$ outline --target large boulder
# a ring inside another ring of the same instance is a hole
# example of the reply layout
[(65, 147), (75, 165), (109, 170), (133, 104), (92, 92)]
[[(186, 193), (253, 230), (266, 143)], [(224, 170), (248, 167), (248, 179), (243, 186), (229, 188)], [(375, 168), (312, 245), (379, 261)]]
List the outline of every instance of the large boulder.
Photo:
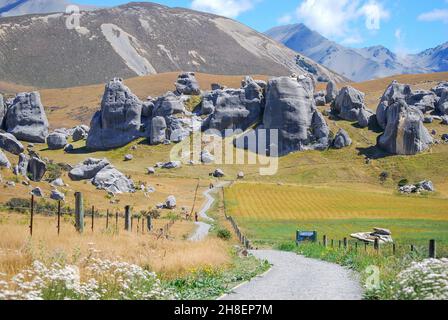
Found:
[(361, 109), (358, 114), (357, 118), (358, 124), (361, 128), (365, 128), (369, 126), (372, 122), (375, 116), (374, 112), (368, 109)]
[(340, 129), (337, 134), (336, 134), (332, 144), (333, 148), (337, 149), (341, 149), (350, 146), (352, 143), (352, 141), (349, 135), (345, 130), (341, 129)]
[(346, 86), (340, 90), (332, 106), (333, 111), (341, 118), (345, 120), (352, 121), (357, 121), (360, 112), (366, 109), (365, 102), (365, 94), (360, 91), (353, 88), (354, 87)]
[(47, 170), (47, 167), (46, 162), (34, 156), (28, 161), (28, 166), (27, 170), (28, 176), (31, 180), (37, 182), (41, 181)]
[(15, 136), (9, 133), (4, 133), (0, 132), (0, 148), (4, 150), (13, 154), (18, 155), (23, 152), (24, 152), (24, 147), (21, 142), (18, 141)]
[(133, 181), (127, 178), (124, 174), (119, 171), (113, 166), (109, 165), (100, 170), (95, 176), (92, 180), (92, 184), (96, 186), (99, 189), (105, 190), (112, 194), (131, 193), (135, 192), (135, 187)]
[(179, 75), (177, 80), (175, 84), (177, 94), (192, 95), (198, 95), (202, 94), (200, 89), (199, 84), (195, 77), (195, 73), (191, 72), (186, 72), (188, 73), (183, 73)]
[(6, 131), (14, 135), (17, 139), (29, 142), (41, 143), (45, 143), (48, 132), (49, 125), (47, 117), (38, 92), (33, 92), (29, 93), (19, 93), (15, 98), (11, 106), (8, 107), (6, 115), (6, 121), (5, 123)]
[[(272, 129), (278, 130), (278, 154), (283, 155), (295, 151), (326, 148), (328, 144), (329, 129), (322, 115), (317, 111), (313, 97), (314, 81), (308, 77), (304, 77), (296, 79), (291, 77), (280, 77), (271, 79), (268, 83), (266, 99), (266, 105), (263, 120), (263, 128), (269, 131)], [(269, 141), (269, 145), (276, 144), (276, 141)]]
[(213, 110), (213, 113), (204, 121), (203, 130), (212, 129), (217, 130), (223, 133), (226, 129), (237, 130), (239, 129), (244, 131), (252, 125), (260, 121), (263, 105), (263, 89), (254, 81), (249, 77), (244, 82), (245, 86), (241, 89), (228, 89), (215, 91), (211, 94), (205, 95), (203, 101), (202, 112), (208, 113)]
[(448, 115), (448, 88), (442, 92), (439, 100), (437, 104), (437, 109), (440, 114), (444, 115)]
[(72, 138), (74, 142), (82, 140), (88, 137), (88, 133), (90, 130), (90, 128), (86, 126), (80, 126), (77, 126), (73, 129)]
[(431, 91), (435, 93), (438, 97), (441, 97), (444, 92), (447, 91), (448, 91), (448, 81), (443, 81), (445, 82), (440, 82), (437, 86), (431, 89)]
[(6, 156), (3, 152), (3, 151), (0, 150), (0, 167), (11, 168), (11, 164), (7, 157)]
[(56, 189), (55, 189), (53, 190), (52, 190), (50, 195), (50, 199), (57, 201), (63, 201), (65, 200), (65, 196), (64, 193), (61, 192)]
[(168, 196), (165, 202), (164, 207), (168, 209), (175, 209), (177, 204), (176, 199), (173, 195)]
[(386, 127), (384, 132), (378, 139), (378, 146), (389, 153), (403, 155), (413, 155), (428, 149), (433, 140), (428, 131), (423, 124), (423, 113), (417, 108), (412, 106), (408, 106), (405, 101), (400, 100), (387, 108)]
[(91, 122), (91, 128), (87, 140), (87, 148), (94, 150), (106, 150), (123, 146), (142, 136), (141, 127), (142, 102), (131, 92), (129, 88), (124, 85), (121, 79), (115, 78), (106, 85), (101, 104), (101, 109), (95, 113)]
[(177, 95), (172, 92), (167, 92), (166, 94), (158, 98), (154, 103), (154, 108), (152, 112), (152, 116), (157, 117), (155, 116), (160, 116), (165, 117), (182, 113), (185, 111), (185, 102), (183, 97)]
[(63, 149), (67, 144), (67, 136), (61, 133), (55, 132), (53, 132), (47, 136), (47, 144), (49, 149), (52, 150), (56, 150)]
[(327, 84), (326, 89), (326, 93), (325, 97), (326, 103), (331, 103), (335, 100), (338, 95), (338, 89), (336, 83), (333, 81), (329, 81)]
[(106, 159), (99, 159), (89, 158), (80, 163), (74, 167), (68, 174), (71, 179), (75, 181), (85, 180), (94, 178), (97, 173), (111, 163)]
[(167, 126), (166, 121), (164, 117), (159, 116), (155, 116), (157, 117), (152, 118), (151, 123), (149, 141), (151, 145), (155, 145), (164, 143), (167, 138), (167, 132), (166, 134)]
[(439, 100), (439, 98), (434, 92), (430, 91), (422, 90), (417, 90), (419, 91), (414, 91), (406, 97), (406, 101), (408, 105), (411, 105), (416, 107), (422, 111), (423, 113), (430, 112), (434, 111)]

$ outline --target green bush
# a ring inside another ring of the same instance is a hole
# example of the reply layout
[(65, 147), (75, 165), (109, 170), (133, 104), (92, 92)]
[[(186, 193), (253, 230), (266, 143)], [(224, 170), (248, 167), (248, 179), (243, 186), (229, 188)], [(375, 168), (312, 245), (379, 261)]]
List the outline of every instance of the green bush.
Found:
[(48, 181), (53, 181), (61, 177), (62, 175), (62, 169), (60, 165), (59, 164), (49, 163), (47, 165), (47, 170), (46, 177)]
[(398, 186), (401, 187), (402, 187), (409, 184), (409, 181), (407, 179), (403, 179), (399, 181)]
[(223, 240), (230, 240), (232, 236), (231, 237), (231, 232), (229, 230), (222, 228), (218, 230), (217, 233), (218, 238), (222, 239)]

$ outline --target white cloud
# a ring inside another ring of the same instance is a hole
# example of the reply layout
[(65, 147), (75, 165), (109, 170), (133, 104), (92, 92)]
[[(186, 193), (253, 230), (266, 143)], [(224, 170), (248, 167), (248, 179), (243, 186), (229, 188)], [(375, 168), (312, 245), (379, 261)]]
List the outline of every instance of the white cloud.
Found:
[(292, 15), (288, 14), (286, 14), (282, 16), (277, 20), (278, 24), (282, 25), (286, 24), (290, 24), (291, 23), (293, 19)]
[(303, 22), (311, 28), (321, 33), (325, 36), (330, 37), (346, 38), (346, 41), (353, 43), (358, 41), (361, 37), (354, 37), (352, 34), (354, 31), (353, 23), (357, 21), (361, 18), (365, 18), (365, 25), (368, 30), (379, 30), (381, 20), (389, 18), (390, 14), (383, 6), (382, 4), (375, 0), (366, 1), (362, 0), (303, 0), (296, 12), (298, 19)]
[(424, 13), (423, 13), (418, 16), (418, 20), (421, 21), (431, 22), (436, 21), (440, 21), (444, 23), (448, 23), (448, 9), (434, 9), (434, 10)]
[(401, 41), (402, 39), (402, 31), (399, 27), (397, 30), (396, 28), (394, 35), (396, 39), (396, 40)]
[(202, 11), (224, 16), (231, 18), (236, 18), (241, 14), (252, 9), (254, 6), (255, 0), (192, 0), (191, 8), (195, 10)]

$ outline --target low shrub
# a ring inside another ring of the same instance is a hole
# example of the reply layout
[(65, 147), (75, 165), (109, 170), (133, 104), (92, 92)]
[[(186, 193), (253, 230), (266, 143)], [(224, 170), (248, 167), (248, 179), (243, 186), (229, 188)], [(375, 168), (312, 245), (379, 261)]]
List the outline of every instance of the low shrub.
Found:
[(230, 231), (224, 228), (219, 228), (217, 232), (217, 237), (223, 240), (227, 240), (226, 241), (230, 240), (232, 236)]

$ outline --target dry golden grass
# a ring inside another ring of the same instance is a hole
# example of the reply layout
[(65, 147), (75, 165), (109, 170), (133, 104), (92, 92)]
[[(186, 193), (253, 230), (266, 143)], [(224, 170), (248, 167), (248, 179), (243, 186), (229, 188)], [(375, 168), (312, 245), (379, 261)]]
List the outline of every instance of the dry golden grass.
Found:
[[(191, 234), (194, 228), (193, 223), (177, 221), (169, 231), (170, 240), (162, 239), (157, 240), (156, 232), (149, 234), (145, 230), (145, 234), (137, 233), (135, 227), (132, 233), (123, 231), (123, 219), (120, 219), (120, 229), (118, 235), (114, 234), (115, 222), (111, 221), (109, 232), (105, 228), (105, 219), (96, 219), (95, 233), (90, 232), (88, 218), (86, 229), (83, 235), (79, 235), (74, 228), (70, 217), (63, 219), (60, 237), (57, 235), (56, 222), (56, 217), (35, 216), (33, 238), (29, 236), (28, 224), (29, 220), (28, 216), (24, 215), (1, 213), (0, 218), (0, 271), (9, 275), (13, 275), (37, 259), (46, 263), (59, 262), (75, 264), (91, 253), (93, 248), (96, 254), (102, 258), (118, 260), (145, 266), (167, 277), (177, 276), (187, 272), (194, 268), (199, 268), (207, 266), (223, 266), (230, 262), (228, 247), (225, 243), (215, 238), (210, 238), (201, 242), (194, 242), (184, 241), (185, 236)], [(167, 220), (154, 220), (156, 230), (166, 224)]]

